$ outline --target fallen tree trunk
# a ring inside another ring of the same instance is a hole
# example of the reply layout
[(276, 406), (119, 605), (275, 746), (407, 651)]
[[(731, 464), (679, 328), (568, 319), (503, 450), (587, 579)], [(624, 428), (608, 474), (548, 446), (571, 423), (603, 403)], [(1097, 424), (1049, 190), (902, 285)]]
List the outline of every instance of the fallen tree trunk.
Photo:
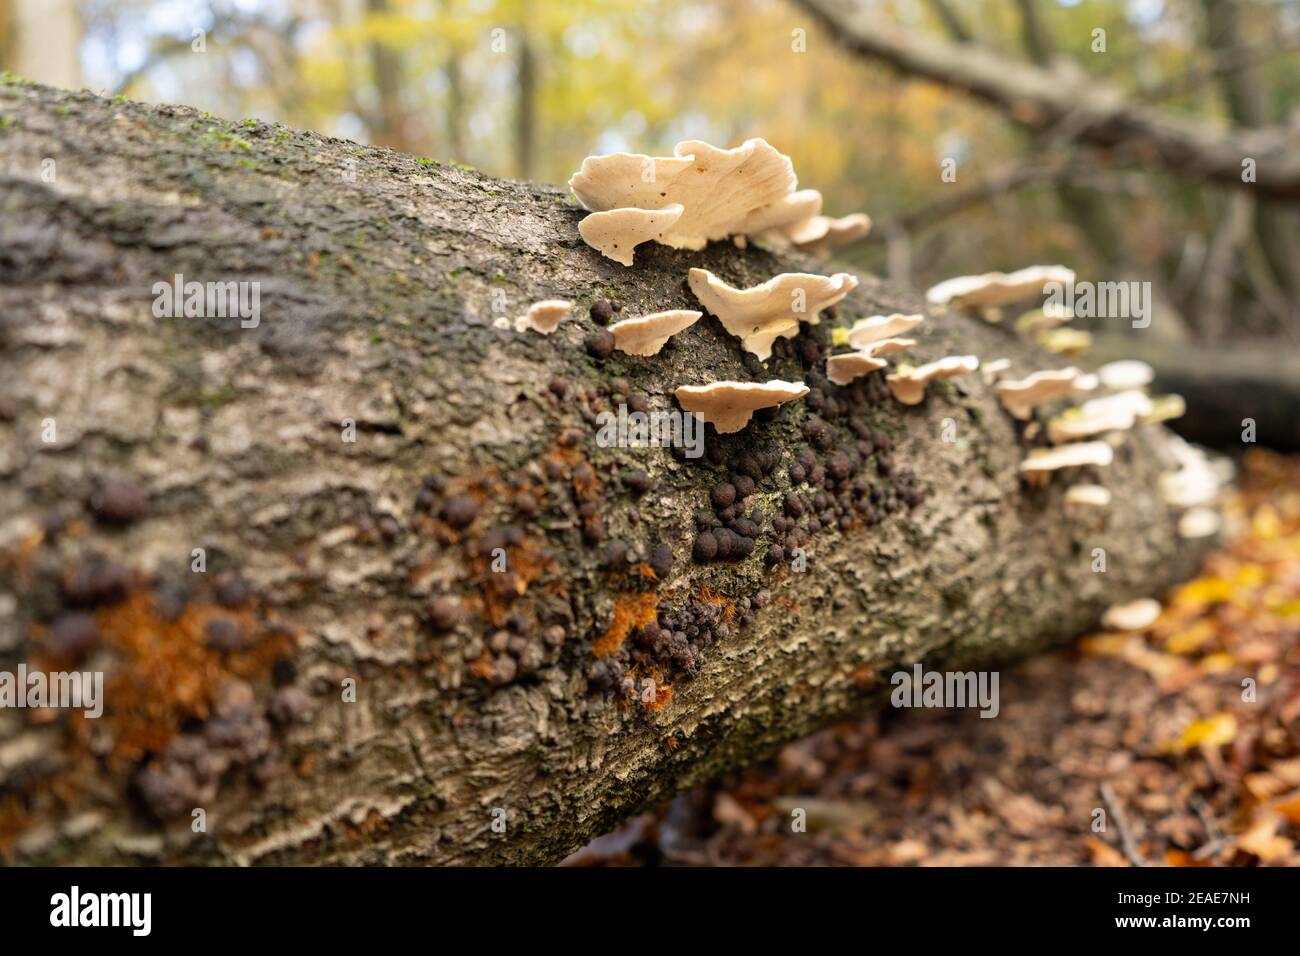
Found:
[[(963, 667), (1010, 659), (1085, 631), (1108, 604), (1156, 592), (1193, 570), (1196, 558), (1153, 488), (1170, 461), (1161, 427), (1131, 433), (1099, 479), (1116, 497), (1100, 518), (1067, 517), (1062, 478), (1029, 490), (1017, 474), (1027, 441), (978, 375), (934, 384), (919, 407), (895, 404), (877, 378), (836, 389), (819, 376), (832, 322), (808, 327), (762, 368), (709, 316), (652, 359), (609, 352), (586, 308), (608, 298), (630, 315), (696, 305), (682, 280), (696, 264), (744, 286), (815, 262), (719, 243), (698, 254), (642, 246), (633, 269), (603, 259), (578, 239), (579, 211), (565, 193), (258, 122), (224, 123), (186, 108), (146, 106), (10, 82), (1, 87), (0, 370), (7, 392), (0, 420), (0, 664), (104, 672), (104, 712), (0, 709), (0, 852), (26, 862), (442, 863), (553, 862), (626, 814), (878, 699), (897, 666)], [(674, 386), (726, 378), (808, 380), (815, 392), (735, 436), (708, 435), (704, 458), (596, 442), (594, 416), (620, 403), (669, 410)], [(185, 280), (260, 282), (260, 322), (154, 316), (155, 284)], [(953, 315), (923, 324), (917, 356), (1011, 357), (1022, 372), (1052, 361), (996, 329)], [(743, 561), (692, 560), (696, 524), (728, 520), (757, 545)], [(571, 298), (582, 314), (548, 337), (496, 327), (534, 301)], [(866, 278), (840, 309), (844, 317), (922, 309), (919, 297)], [(727, 502), (726, 482), (750, 495), (746, 518)]]

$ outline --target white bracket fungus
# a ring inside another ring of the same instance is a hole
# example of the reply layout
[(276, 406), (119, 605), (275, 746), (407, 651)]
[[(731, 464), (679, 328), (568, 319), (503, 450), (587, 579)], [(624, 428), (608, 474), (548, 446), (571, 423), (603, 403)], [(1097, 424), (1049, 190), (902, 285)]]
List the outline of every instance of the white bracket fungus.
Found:
[(1048, 330), (1038, 335), (1038, 344), (1047, 351), (1056, 354), (1075, 356), (1084, 354), (1091, 348), (1093, 340), (1091, 333), (1082, 330), (1061, 327)]
[[(584, 240), (610, 258), (631, 266), (633, 246), (651, 240), (674, 248), (700, 250), (709, 242), (733, 236), (742, 248), (748, 235), (824, 257), (832, 247), (856, 240), (870, 231), (870, 219), (862, 213), (836, 218), (822, 215), (822, 196), (817, 190), (796, 190), (797, 182), (790, 159), (759, 137), (732, 149), (720, 149), (695, 139), (678, 143), (671, 158), (624, 153), (588, 157), (569, 182), (570, 189), (591, 214), (580, 223), (579, 230)], [(648, 213), (666, 214), (653, 220)]]
[(531, 305), (526, 314), (515, 319), (515, 328), (519, 333), (530, 329), (539, 333), (548, 335), (553, 333), (572, 308), (572, 303), (565, 300), (544, 300)]
[(1065, 499), (1067, 507), (1089, 507), (1104, 508), (1109, 506), (1112, 500), (1111, 492), (1103, 486), (1094, 484), (1079, 484), (1070, 487), (1066, 492)]
[(804, 397), (810, 390), (802, 383), (793, 383), (780, 380), (774, 380), (764, 383), (753, 383), (729, 381), (720, 381), (701, 386), (680, 386), (673, 393), (684, 410), (702, 415), (706, 422), (711, 422), (719, 433), (733, 433), (741, 430), (748, 424), (754, 411), (775, 406)]
[(1091, 466), (1104, 467), (1112, 464), (1114, 452), (1110, 445), (1099, 441), (1062, 445), (1049, 449), (1036, 449), (1020, 464), (1020, 471), (1027, 475), (1043, 474), (1070, 467)]
[(893, 373), (886, 377), (886, 382), (896, 400), (905, 405), (917, 405), (924, 399), (926, 384), (932, 379), (953, 377), (978, 370), (979, 366), (978, 358), (973, 355), (946, 357), (919, 367), (901, 366)]
[(859, 283), (855, 276), (840, 272), (831, 277), (801, 273), (784, 273), (754, 287), (743, 289), (733, 288), (706, 269), (691, 268), (688, 281), (691, 290), (708, 311), (718, 317), (728, 332), (741, 338), (742, 347), (764, 361), (770, 357), (772, 345), (777, 337), (792, 338), (797, 335), (800, 321), (818, 325), (820, 311), (841, 301)]
[(671, 336), (693, 325), (702, 315), (700, 311), (686, 310), (672, 310), (639, 317), (628, 318), (612, 324), (607, 328), (614, 336), (615, 348), (632, 355), (649, 356), (657, 354)]
[(1120, 360), (1106, 363), (1097, 370), (1100, 383), (1107, 388), (1115, 391), (1142, 388), (1150, 384), (1154, 379), (1154, 371), (1150, 365), (1138, 360)]
[(1102, 625), (1110, 630), (1123, 631), (1140, 631), (1151, 627), (1158, 619), (1161, 613), (1161, 604), (1152, 598), (1143, 598), (1124, 604), (1111, 605), (1101, 618)]
[(996, 386), (1001, 404), (1015, 418), (1022, 421), (1030, 418), (1035, 407), (1048, 401), (1072, 396), (1076, 389), (1076, 384), (1082, 373), (1078, 368), (1070, 367), (1064, 369), (1035, 372), (1023, 379), (1001, 381)]
[(585, 242), (605, 256), (626, 266), (632, 266), (636, 246), (647, 241), (660, 241), (665, 232), (679, 220), (684, 210), (682, 204), (671, 204), (660, 209), (622, 208), (590, 214), (579, 223), (579, 232)]
[(873, 316), (858, 320), (847, 332), (846, 343), (856, 349), (861, 349), (872, 343), (891, 338), (911, 331), (924, 320), (924, 316), (920, 314), (911, 315), (894, 314), (887, 316)]
[(1196, 507), (1185, 512), (1180, 518), (1178, 524), (1178, 534), (1185, 539), (1195, 539), (1207, 537), (1217, 534), (1221, 527), (1222, 521), (1219, 514), (1215, 510), (1204, 507)]
[(678, 143), (671, 158), (624, 153), (587, 157), (568, 185), (586, 209), (596, 213), (619, 209), (661, 210), (676, 204), (684, 208), (679, 218), (654, 240), (675, 248), (699, 250), (712, 240), (722, 239), (741, 231), (741, 225), (758, 211), (779, 202), (795, 190), (796, 179), (790, 159), (761, 139), (752, 139), (731, 150), (719, 149), (698, 140)]
[(872, 355), (866, 351), (857, 351), (828, 357), (826, 364), (827, 370), (827, 378), (834, 384), (843, 386), (862, 376), (887, 367), (887, 362)]
[(1038, 265), (1025, 268), (1012, 273), (991, 272), (981, 275), (955, 277), (931, 287), (926, 294), (927, 301), (934, 305), (948, 305), (955, 308), (975, 309), (1004, 306), (1044, 294), (1048, 285), (1055, 283), (1065, 285), (1073, 283), (1076, 273), (1061, 265), (1045, 266)]
[(1048, 437), (1055, 445), (1109, 432), (1131, 430), (1140, 417), (1151, 412), (1154, 406), (1144, 392), (1137, 390), (1130, 390), (1087, 401), (1077, 408), (1069, 409), (1050, 421), (1048, 427)]

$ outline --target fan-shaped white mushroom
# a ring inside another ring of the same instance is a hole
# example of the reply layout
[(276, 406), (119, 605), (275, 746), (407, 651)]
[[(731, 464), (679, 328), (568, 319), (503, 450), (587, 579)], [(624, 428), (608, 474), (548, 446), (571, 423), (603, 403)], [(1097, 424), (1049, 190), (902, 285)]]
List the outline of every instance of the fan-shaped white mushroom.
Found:
[(823, 200), (821, 193), (813, 188), (793, 192), (763, 207), (754, 210), (737, 226), (737, 233), (767, 238), (766, 233), (772, 232), (778, 244), (785, 240), (784, 230), (821, 214)]
[(519, 333), (530, 329), (539, 333), (548, 335), (553, 333), (572, 308), (572, 303), (565, 300), (543, 300), (530, 306), (525, 315), (517, 317), (515, 321), (515, 328)]
[(797, 335), (799, 321), (818, 324), (821, 310), (842, 300), (859, 283), (855, 277), (844, 272), (830, 277), (803, 273), (788, 273), (779, 275), (757, 286), (742, 290), (732, 287), (707, 270), (694, 268), (689, 273), (689, 285), (696, 297), (709, 312), (717, 316), (728, 332), (741, 338), (742, 347), (762, 360), (769, 359), (773, 342), (779, 337), (791, 338)]
[(678, 203), (684, 212), (656, 241), (675, 248), (702, 249), (708, 242), (740, 233), (742, 224), (761, 210), (784, 199), (795, 189), (796, 179), (790, 159), (761, 139), (752, 139), (733, 149), (720, 149), (695, 139), (678, 143), (671, 158), (622, 153), (588, 157), (569, 182), (570, 189), (587, 209), (597, 213), (622, 208), (661, 210)]
[(858, 378), (870, 373), (887, 367), (888, 363), (882, 359), (876, 358), (866, 351), (854, 352), (831, 356), (827, 360), (827, 378), (836, 385), (846, 385)]
[(1056, 354), (1075, 356), (1085, 353), (1091, 347), (1093, 339), (1090, 332), (1071, 328), (1054, 328), (1041, 333), (1038, 337), (1038, 344), (1047, 351)]
[(917, 341), (913, 339), (900, 337), (885, 339), (870, 343), (863, 347), (861, 351), (873, 357), (888, 355), (914, 347)]
[(894, 314), (887, 316), (872, 316), (858, 320), (847, 330), (846, 342), (855, 349), (861, 349), (872, 343), (904, 334), (911, 331), (924, 320), (924, 316), (920, 314), (911, 315)]
[(673, 392), (684, 410), (702, 415), (706, 422), (711, 422), (719, 433), (731, 433), (739, 431), (748, 424), (755, 410), (776, 406), (802, 397), (810, 391), (804, 384), (774, 380), (764, 383), (721, 381), (701, 386), (680, 386)]
[(1219, 513), (1211, 508), (1203, 507), (1196, 507), (1185, 512), (1180, 518), (1178, 524), (1178, 534), (1185, 539), (1197, 539), (1215, 535), (1220, 530), (1222, 523)]
[(1074, 282), (1075, 272), (1062, 266), (1049, 266), (1031, 266), (1012, 273), (991, 272), (982, 275), (955, 277), (931, 287), (926, 294), (927, 301), (936, 305), (948, 305), (960, 308), (975, 308), (1003, 306), (1042, 295), (1050, 283), (1068, 284)]
[(1154, 380), (1154, 371), (1149, 364), (1136, 360), (1120, 360), (1107, 363), (1098, 370), (1099, 379), (1106, 388), (1116, 391), (1146, 387)]
[(1108, 432), (1129, 430), (1136, 424), (1137, 416), (1132, 404), (1094, 400), (1078, 408), (1069, 409), (1052, 419), (1048, 425), (1048, 437), (1052, 443), (1059, 444), (1088, 438)]
[(978, 370), (979, 366), (978, 358), (973, 355), (946, 357), (919, 367), (901, 366), (893, 373), (886, 377), (886, 382), (896, 400), (905, 405), (917, 405), (924, 399), (926, 385), (931, 379), (952, 377)]
[(585, 242), (605, 256), (626, 266), (633, 265), (635, 246), (650, 240), (661, 240), (663, 234), (679, 220), (684, 210), (682, 204), (674, 203), (659, 209), (645, 209), (629, 207), (594, 213), (584, 218), (579, 225), (579, 232)]
[(1001, 381), (996, 386), (1000, 402), (1015, 419), (1029, 420), (1035, 407), (1045, 402), (1073, 395), (1076, 383), (1081, 374), (1080, 369), (1069, 367), (1064, 369), (1038, 371), (1022, 379)]
[(1128, 603), (1113, 605), (1102, 615), (1101, 622), (1108, 629), (1120, 631), (1137, 631), (1147, 629), (1157, 621), (1162, 611), (1159, 601), (1149, 598), (1143, 598)]
[(1094, 484), (1077, 484), (1066, 490), (1065, 499), (1067, 506), (1076, 507), (1088, 507), (1105, 508), (1111, 503), (1112, 497), (1111, 492), (1103, 486)]
[(785, 231), (790, 240), (799, 250), (821, 258), (827, 257), (834, 248), (853, 242), (869, 233), (871, 226), (871, 219), (861, 212), (840, 217), (815, 216)]
[(981, 376), (986, 384), (992, 384), (999, 380), (1002, 374), (1011, 368), (1011, 360), (1004, 357), (987, 362), (981, 363)]
[(1141, 421), (1145, 424), (1157, 423), (1182, 417), (1186, 412), (1186, 403), (1182, 396), (1173, 393), (1151, 397), (1151, 410), (1145, 414), (1141, 415)]
[(1070, 321), (1074, 318), (1073, 311), (1067, 306), (1058, 303), (1048, 302), (1041, 307), (1024, 312), (1017, 320), (1016, 325), (1017, 332), (1027, 337), (1033, 336)]
[(614, 336), (615, 348), (627, 353), (640, 356), (656, 355), (671, 336), (693, 325), (702, 315), (700, 311), (686, 310), (672, 310), (639, 317), (628, 318), (612, 324), (607, 328)]
[(1020, 472), (1029, 475), (1041, 474), (1071, 467), (1091, 466), (1106, 467), (1113, 462), (1113, 448), (1104, 442), (1094, 441), (1062, 445), (1049, 449), (1036, 449), (1020, 464)]

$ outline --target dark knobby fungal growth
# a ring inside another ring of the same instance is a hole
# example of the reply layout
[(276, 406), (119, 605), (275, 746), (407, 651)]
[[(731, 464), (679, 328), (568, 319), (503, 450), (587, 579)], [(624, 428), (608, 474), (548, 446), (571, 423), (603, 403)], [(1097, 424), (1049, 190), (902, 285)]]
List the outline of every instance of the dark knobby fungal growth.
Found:
[(713, 487), (710, 493), (710, 498), (715, 508), (720, 511), (731, 506), (736, 501), (737, 489), (732, 483), (723, 483)]
[(443, 504), (439, 516), (451, 527), (458, 530), (462, 530), (469, 527), (477, 519), (479, 512), (479, 504), (472, 496), (461, 494), (447, 499)]
[(450, 631), (459, 625), (464, 618), (464, 608), (459, 598), (451, 595), (441, 595), (429, 601), (428, 614), (430, 623), (438, 631)]
[(109, 476), (100, 479), (90, 494), (89, 507), (99, 521), (111, 525), (126, 526), (142, 519), (148, 510), (147, 496), (141, 487), (133, 481), (118, 476)]
[(52, 621), (44, 638), (42, 646), (51, 653), (60, 656), (73, 656), (81, 654), (99, 642), (100, 634), (98, 623), (92, 615), (84, 612), (67, 612), (61, 614)]
[(214, 597), (217, 603), (226, 608), (231, 609), (237, 608), (247, 603), (252, 598), (252, 589), (242, 577), (233, 572), (225, 572), (218, 575), (214, 583)]
[(648, 563), (652, 571), (661, 580), (667, 578), (671, 571), (673, 564), (673, 555), (671, 547), (666, 543), (659, 543), (652, 548)]
[(712, 560), (718, 555), (719, 543), (714, 533), (708, 531), (704, 531), (696, 536), (693, 546), (692, 553), (694, 560), (699, 563), (706, 563)]
[(608, 325), (614, 313), (614, 309), (610, 301), (604, 299), (600, 299), (593, 303), (590, 309), (591, 318), (598, 324), (602, 326)]
[(651, 489), (652, 481), (648, 473), (642, 470), (632, 470), (623, 472), (622, 479), (623, 485), (635, 496), (643, 495)]
[(584, 345), (588, 353), (595, 358), (602, 360), (608, 359), (615, 349), (615, 339), (612, 333), (605, 329), (601, 329), (588, 335), (584, 339)]
[(204, 626), (204, 643), (208, 648), (225, 653), (233, 652), (239, 650), (245, 641), (243, 631), (238, 622), (230, 618), (222, 617), (215, 617), (208, 620)]
[(131, 584), (131, 573), (124, 564), (98, 554), (90, 554), (75, 560), (63, 576), (63, 592), (71, 603), (83, 606), (93, 606), (118, 602), (124, 599)]

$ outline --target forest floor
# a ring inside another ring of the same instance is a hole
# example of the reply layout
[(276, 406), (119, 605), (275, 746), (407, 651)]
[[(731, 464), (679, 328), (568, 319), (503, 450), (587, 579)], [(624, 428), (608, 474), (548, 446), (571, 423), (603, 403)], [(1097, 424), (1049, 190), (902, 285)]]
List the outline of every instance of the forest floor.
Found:
[[(1242, 460), (1239, 487), (1225, 507), (1225, 544), (1205, 560), (1200, 576), (1163, 596), (1161, 617), (1145, 631), (1091, 634), (1068, 650), (1041, 656), (1001, 673), (999, 716), (982, 720), (977, 710), (887, 709), (857, 721), (841, 723), (782, 749), (775, 758), (678, 797), (636, 818), (569, 857), (567, 865), (1173, 865), (1300, 865), (1300, 466), (1300, 460), (1253, 450)], [(792, 820), (806, 818), (806, 832), (792, 832)]]

